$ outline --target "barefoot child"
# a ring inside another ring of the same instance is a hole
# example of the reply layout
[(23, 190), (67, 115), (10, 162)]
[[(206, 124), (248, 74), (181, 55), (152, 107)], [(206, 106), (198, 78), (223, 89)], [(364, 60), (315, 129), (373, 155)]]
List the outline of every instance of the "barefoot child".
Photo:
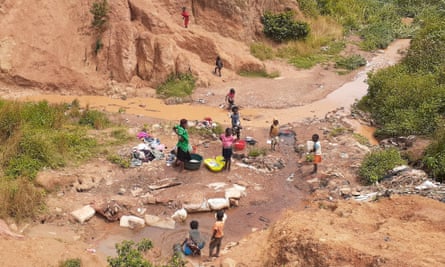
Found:
[(273, 122), (270, 128), (269, 135), (269, 136), (271, 140), (271, 150), (275, 151), (275, 148), (278, 143), (278, 147), (279, 145), (279, 122), (277, 119), (273, 119)]
[(314, 164), (313, 171), (310, 173), (313, 174), (317, 173), (318, 168), (318, 164), (321, 163), (322, 159), (321, 155), (322, 153), (321, 148), (321, 144), (319, 140), (319, 135), (317, 134), (313, 134), (312, 139), (313, 143), (314, 141), (314, 146), (312, 150), (312, 151), (314, 154), (314, 158), (313, 162)]
[(230, 128), (226, 128), (225, 133), (226, 134), (221, 134), (220, 139), (222, 142), (223, 149), (222, 150), (222, 154), (224, 158), (225, 161), (224, 170), (230, 171), (231, 163), (231, 159), (233, 151), (232, 148), (235, 138), (232, 134), (232, 129)]
[[(209, 257), (219, 257), (219, 254), (222, 240), (224, 236), (224, 212), (223, 210), (219, 210), (216, 215), (217, 220), (214, 224), (212, 230), (212, 234), (211, 241), (209, 245)], [(216, 247), (216, 254), (213, 254), (213, 251)]]

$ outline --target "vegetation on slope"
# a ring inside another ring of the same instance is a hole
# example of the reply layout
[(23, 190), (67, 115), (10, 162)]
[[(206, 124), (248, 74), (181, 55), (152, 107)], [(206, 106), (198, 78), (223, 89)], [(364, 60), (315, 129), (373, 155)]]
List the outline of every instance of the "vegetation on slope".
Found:
[[(426, 1), (422, 4), (417, 5), (415, 0), (410, 5), (405, 1), (394, 1), (404, 3), (399, 12), (415, 15), (413, 24), (420, 26), (412, 41), (412, 44), (405, 59), (398, 65), (370, 74), (368, 81), (369, 85), (368, 94), (359, 102), (358, 107), (370, 112), (378, 127), (376, 134), (381, 137), (387, 137), (413, 134), (420, 135), (435, 136), (433, 143), (427, 150), (423, 162), (425, 168), (435, 179), (443, 181), (445, 174), (443, 170), (445, 169), (444, 152), (445, 137), (443, 133), (445, 129), (444, 121), (445, 103), (445, 60), (443, 56), (445, 52), (445, 3), (437, 1)], [(413, 9), (417, 11), (412, 13)]]
[[(100, 138), (94, 136), (94, 130), (107, 128), (110, 124), (104, 113), (87, 109), (81, 110), (76, 100), (70, 105), (63, 104), (51, 105), (44, 101), (36, 103), (25, 103), (0, 100), (0, 164), (1, 168), (0, 177), (0, 200), (2, 204), (0, 208), (0, 218), (10, 216), (19, 220), (31, 217), (44, 208), (44, 197), (47, 192), (33, 185), (39, 171), (45, 168), (57, 168), (72, 164), (76, 164), (91, 158), (99, 153), (100, 140), (106, 140), (102, 134)], [(119, 130), (111, 132), (109, 138), (117, 142), (121, 140), (126, 140), (126, 135), (116, 134)]]

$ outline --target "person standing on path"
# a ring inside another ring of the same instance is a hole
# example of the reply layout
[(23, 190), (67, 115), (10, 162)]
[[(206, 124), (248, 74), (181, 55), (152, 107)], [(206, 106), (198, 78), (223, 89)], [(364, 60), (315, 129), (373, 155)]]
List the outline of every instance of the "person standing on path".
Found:
[(239, 140), (240, 138), (240, 132), (242, 128), (240, 120), (239, 108), (236, 106), (235, 105), (232, 109), (232, 113), (230, 116), (231, 120), (232, 130), (233, 134), (235, 134), (237, 138), (236, 140)]
[(227, 102), (229, 112), (231, 110), (234, 105), (235, 107), (235, 102), (234, 104), (235, 98), (234, 100), (235, 96), (235, 89), (233, 88), (231, 88), (225, 98), (225, 102)]
[[(221, 246), (222, 240), (224, 236), (224, 212), (223, 210), (219, 210), (216, 215), (216, 221), (213, 226), (212, 231), (211, 241), (209, 245), (209, 257), (219, 257), (220, 248)], [(216, 252), (214, 255), (213, 252), (216, 247)]]
[(321, 145), (321, 144), (319, 140), (319, 135), (317, 134), (313, 134), (312, 139), (313, 143), (314, 141), (314, 146), (312, 150), (313, 154), (314, 152), (314, 157), (313, 161), (314, 165), (313, 166), (313, 171), (310, 173), (313, 174), (317, 173), (318, 168), (318, 164), (321, 163), (322, 159), (321, 154), (322, 156)]
[(215, 65), (214, 74), (219, 75), (217, 76), (221, 77), (221, 70), (223, 67), (223, 63), (219, 55), (216, 58)]
[(186, 28), (188, 28), (189, 20), (190, 15), (186, 9), (186, 7), (182, 7), (182, 11), (181, 13), (183, 20), (185, 29)]
[(274, 151), (276, 151), (275, 150), (277, 143), (279, 147), (279, 122), (275, 117), (269, 131), (269, 136), (271, 140), (271, 150)]
[(189, 137), (187, 129), (188, 127), (188, 121), (185, 119), (181, 119), (179, 125), (174, 126), (174, 130), (178, 136), (177, 148), (177, 152), (175, 166), (179, 166), (179, 171), (181, 172), (184, 168), (184, 163), (191, 160), (191, 156), (189, 150)]
[(233, 150), (232, 151), (233, 142), (235, 141), (235, 137), (232, 134), (232, 129), (230, 128), (226, 128), (225, 133), (226, 134), (221, 134), (220, 139), (222, 142), (222, 154), (224, 158), (225, 161), (224, 170), (230, 171), (231, 165), (231, 161)]

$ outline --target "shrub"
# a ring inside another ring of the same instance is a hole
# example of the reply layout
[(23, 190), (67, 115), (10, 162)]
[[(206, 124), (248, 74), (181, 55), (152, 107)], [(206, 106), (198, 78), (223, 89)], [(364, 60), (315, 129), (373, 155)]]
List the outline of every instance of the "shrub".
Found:
[(37, 103), (25, 103), (21, 110), (21, 116), (28, 124), (34, 128), (38, 128), (47, 129), (49, 128), (54, 129), (58, 129), (62, 126), (65, 121), (65, 116), (66, 106), (62, 104), (56, 105), (51, 105), (45, 101), (41, 101)]
[(427, 148), (422, 162), (427, 172), (432, 175), (433, 178), (441, 182), (445, 182), (445, 128), (440, 128), (435, 134), (433, 141)]
[(390, 136), (416, 134), (428, 134), (434, 132), (440, 120), (440, 114), (445, 108), (445, 104), (440, 100), (445, 98), (445, 87), (439, 83), (438, 76), (433, 74), (417, 74), (409, 73), (406, 67), (402, 64), (385, 69), (369, 76), (368, 82), (369, 86), (367, 96), (360, 101), (359, 106), (366, 106), (371, 113), (377, 124), (381, 127), (376, 133), (381, 136)]
[(93, 15), (92, 26), (101, 31), (104, 27), (107, 22), (108, 18), (109, 6), (107, 0), (96, 0), (92, 5), (90, 12)]
[(377, 150), (367, 154), (363, 160), (359, 169), (359, 174), (362, 179), (368, 183), (374, 183), (379, 181), (386, 175), (388, 171), (399, 165), (406, 164), (406, 162), (402, 159), (400, 154), (398, 150), (391, 148), (393, 149), (381, 150)]
[(22, 104), (17, 102), (5, 102), (0, 108), (0, 141), (4, 142), (5, 141), (15, 134), (22, 124), (22, 118), (20, 114), (22, 108)]
[(59, 267), (81, 267), (81, 260), (80, 258), (76, 258), (74, 259), (68, 259), (59, 263)]
[(195, 87), (195, 79), (192, 74), (187, 73), (185, 74), (172, 74), (168, 77), (166, 81), (159, 86), (156, 91), (159, 96), (164, 98), (173, 97), (183, 97), (191, 95)]
[(336, 61), (336, 63), (335, 67), (349, 70), (354, 70), (362, 66), (365, 66), (366, 64), (366, 59), (359, 55), (353, 55), (346, 58), (342, 58)]
[(95, 129), (103, 129), (110, 125), (110, 122), (105, 114), (99, 111), (95, 110), (90, 110), (87, 106), (87, 109), (81, 113), (80, 119), (79, 120), (79, 124), (82, 125), (87, 125), (92, 127)]
[(123, 168), (129, 168), (131, 164), (129, 157), (123, 157), (119, 155), (109, 155), (107, 158), (107, 160), (113, 163), (118, 165)]
[(445, 28), (444, 16), (437, 17), (437, 21), (433, 21), (424, 26), (422, 30), (420, 30), (412, 41), (406, 57), (403, 62), (408, 68), (410, 72), (435, 72), (440, 71), (440, 68), (445, 65), (445, 59), (443, 56), (445, 53), (445, 33), (444, 26)]
[(262, 21), (264, 27), (263, 31), (265, 35), (273, 40), (278, 42), (282, 42), (291, 40), (304, 39), (309, 35), (310, 29), (308, 23), (295, 21), (293, 18), (293, 13), (289, 12), (274, 14), (270, 12), (266, 12), (263, 14)]
[[(125, 240), (121, 243), (115, 245), (117, 253), (117, 257), (108, 257), (107, 260), (111, 267), (127, 267), (131, 266), (146, 267), (152, 267), (152, 264), (143, 258), (142, 252), (146, 250), (140, 251), (138, 245), (133, 241), (129, 241)], [(149, 249), (153, 246), (149, 246), (148, 250)]]
[(263, 147), (253, 147), (249, 149), (248, 156), (251, 157), (257, 157), (263, 155), (263, 156), (267, 154), (267, 149)]
[(4, 218), (8, 216), (12, 217), (19, 221), (29, 218), (32, 218), (37, 213), (44, 210), (45, 206), (44, 202), (45, 196), (45, 191), (35, 187), (34, 184), (26, 179), (22, 178), (15, 180), (9, 180), (3, 177), (4, 178), (0, 178), (0, 204), (0, 217)]

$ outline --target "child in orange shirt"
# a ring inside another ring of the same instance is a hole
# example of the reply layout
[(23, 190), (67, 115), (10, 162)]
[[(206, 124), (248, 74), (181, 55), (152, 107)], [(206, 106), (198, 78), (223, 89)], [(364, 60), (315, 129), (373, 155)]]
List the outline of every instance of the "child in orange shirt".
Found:
[[(224, 212), (223, 210), (219, 210), (216, 215), (217, 220), (213, 226), (212, 230), (213, 230), (211, 241), (209, 245), (209, 257), (219, 257), (219, 254), (222, 240), (224, 236)], [(216, 247), (216, 254), (213, 254), (213, 251)]]

